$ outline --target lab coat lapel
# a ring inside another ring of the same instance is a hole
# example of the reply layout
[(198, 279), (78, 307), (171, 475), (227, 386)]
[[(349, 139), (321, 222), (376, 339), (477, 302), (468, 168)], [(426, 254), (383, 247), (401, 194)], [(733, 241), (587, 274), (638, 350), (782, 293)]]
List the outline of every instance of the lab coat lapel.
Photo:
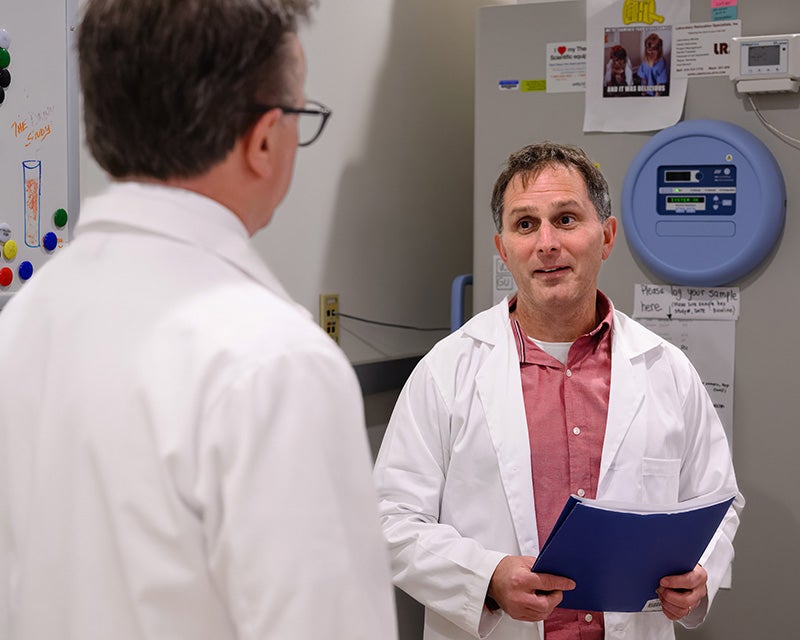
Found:
[(506, 305), (505, 312), (495, 315), (495, 345), (476, 377), (476, 385), (497, 459), (501, 478), (512, 518), (521, 555), (538, 555), (538, 550), (530, 458), (530, 446), (521, 387), (519, 360), (509, 323)]
[(642, 356), (643, 351), (630, 342), (631, 335), (624, 334), (625, 320), (619, 313), (615, 313), (612, 341), (611, 385), (605, 435), (601, 461), (601, 466), (597, 493), (599, 497), (605, 492), (609, 469), (617, 454), (644, 400), (645, 394), (645, 376), (635, 374), (634, 358)]

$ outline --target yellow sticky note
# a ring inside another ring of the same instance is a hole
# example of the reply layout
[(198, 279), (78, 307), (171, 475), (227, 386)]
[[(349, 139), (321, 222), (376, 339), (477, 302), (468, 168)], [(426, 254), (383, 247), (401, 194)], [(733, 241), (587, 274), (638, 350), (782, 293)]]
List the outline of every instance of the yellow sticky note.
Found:
[(523, 92), (542, 92), (546, 91), (546, 79), (538, 79), (536, 80), (521, 80), (520, 90)]

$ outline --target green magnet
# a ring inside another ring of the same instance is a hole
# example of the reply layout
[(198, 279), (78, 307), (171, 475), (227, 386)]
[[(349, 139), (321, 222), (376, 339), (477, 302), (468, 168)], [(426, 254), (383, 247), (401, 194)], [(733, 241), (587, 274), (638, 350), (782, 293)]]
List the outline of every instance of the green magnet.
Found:
[(68, 219), (68, 215), (66, 209), (60, 208), (54, 212), (54, 216), (53, 220), (55, 225), (60, 228), (66, 226)]

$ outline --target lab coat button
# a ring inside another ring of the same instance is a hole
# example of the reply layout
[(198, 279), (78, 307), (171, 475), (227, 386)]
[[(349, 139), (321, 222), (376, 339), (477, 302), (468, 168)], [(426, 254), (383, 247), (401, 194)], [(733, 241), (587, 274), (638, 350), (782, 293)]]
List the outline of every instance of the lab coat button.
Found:
[(587, 623), (591, 622), (593, 618), (592, 614), (588, 613), (584, 616), (584, 618)]
[(579, 435), (581, 432), (581, 431), (580, 427), (577, 426), (573, 428), (573, 432), (575, 435)]
[(584, 497), (585, 495), (585, 490), (581, 488), (582, 489), (578, 489), (577, 492), (576, 492), (579, 497)]
[(567, 377), (571, 377), (572, 375), (572, 373), (570, 369), (567, 369), (565, 373)]

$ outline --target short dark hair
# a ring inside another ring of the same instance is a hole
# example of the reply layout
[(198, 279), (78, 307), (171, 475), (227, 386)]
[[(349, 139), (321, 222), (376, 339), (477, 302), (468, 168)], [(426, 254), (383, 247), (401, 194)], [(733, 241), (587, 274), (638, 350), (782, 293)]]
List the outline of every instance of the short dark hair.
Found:
[(613, 45), (610, 50), (610, 58), (614, 59), (623, 60), (627, 60), (627, 53), (625, 48), (620, 45)]
[(293, 86), (287, 34), (296, 32), (299, 20), (307, 20), (315, 0), (88, 0), (79, 30), (78, 49), (87, 147), (101, 167), (114, 177), (183, 178), (201, 175), (222, 160), (260, 115), (252, 109), (254, 104), (286, 101)]
[(590, 200), (594, 206), (601, 221), (607, 220), (611, 215), (611, 201), (607, 182), (599, 170), (582, 149), (576, 146), (560, 144), (547, 141), (526, 146), (510, 155), (502, 172), (495, 182), (491, 202), (492, 215), (498, 233), (502, 232), (502, 216), (506, 189), (515, 176), (520, 175), (525, 188), (530, 180), (535, 180), (543, 169), (562, 166), (577, 171), (583, 176)]

